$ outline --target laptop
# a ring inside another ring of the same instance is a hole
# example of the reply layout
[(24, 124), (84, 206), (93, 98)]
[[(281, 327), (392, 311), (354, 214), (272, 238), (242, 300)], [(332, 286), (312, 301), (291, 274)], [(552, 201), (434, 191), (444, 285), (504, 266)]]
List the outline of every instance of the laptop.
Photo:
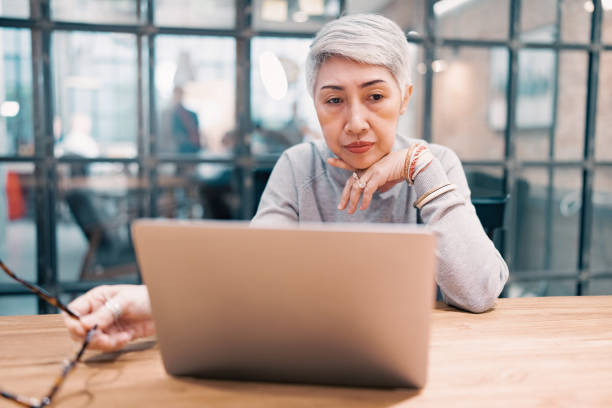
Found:
[(379, 387), (423, 387), (426, 381), (429, 344), (430, 318), (435, 299), (436, 240), (434, 234), (416, 226), (368, 224), (304, 224), (282, 227), (255, 227), (239, 222), (143, 219), (132, 224), (132, 235), (140, 271), (148, 289), (163, 363), (168, 374), (220, 379)]

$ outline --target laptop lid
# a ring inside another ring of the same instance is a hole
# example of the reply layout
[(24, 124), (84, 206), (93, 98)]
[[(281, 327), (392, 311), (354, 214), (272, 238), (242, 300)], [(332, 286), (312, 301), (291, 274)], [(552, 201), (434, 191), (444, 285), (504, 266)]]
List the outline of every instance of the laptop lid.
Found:
[(430, 318), (435, 298), (435, 238), (432, 233), (414, 226), (367, 224), (326, 224), (268, 228), (250, 227), (249, 223), (147, 219), (135, 221), (132, 228), (138, 264), (149, 292), (162, 358), (167, 372), (174, 375), (190, 375), (210, 378), (384, 387), (421, 387), (426, 383)]

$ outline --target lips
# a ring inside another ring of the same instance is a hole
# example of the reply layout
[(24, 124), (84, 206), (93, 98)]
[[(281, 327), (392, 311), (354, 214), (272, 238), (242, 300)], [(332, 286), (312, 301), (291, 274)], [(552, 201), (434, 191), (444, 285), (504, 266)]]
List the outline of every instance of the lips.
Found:
[(373, 142), (357, 141), (344, 146), (346, 149), (352, 153), (356, 153), (359, 154), (364, 153), (370, 150), (374, 144)]

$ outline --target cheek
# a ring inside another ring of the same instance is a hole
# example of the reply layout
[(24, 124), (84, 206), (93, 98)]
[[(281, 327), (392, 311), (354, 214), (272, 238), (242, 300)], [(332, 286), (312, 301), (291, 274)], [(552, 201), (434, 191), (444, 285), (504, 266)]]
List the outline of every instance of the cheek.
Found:
[(317, 114), (318, 120), (322, 130), (324, 136), (328, 144), (333, 143), (337, 143), (341, 133), (342, 129), (342, 124), (340, 119), (338, 113), (328, 111), (323, 109), (321, 110), (317, 110)]
[(399, 111), (395, 105), (389, 106), (376, 112), (376, 129), (377, 137), (380, 143), (381, 151), (384, 151), (385, 154), (390, 152), (392, 150), (397, 130), (397, 125), (399, 117)]

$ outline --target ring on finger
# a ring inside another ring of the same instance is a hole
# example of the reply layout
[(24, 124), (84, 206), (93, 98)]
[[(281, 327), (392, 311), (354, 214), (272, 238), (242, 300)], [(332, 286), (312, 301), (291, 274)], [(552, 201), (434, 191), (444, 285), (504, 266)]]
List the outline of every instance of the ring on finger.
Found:
[(104, 306), (112, 313), (114, 320), (115, 321), (119, 320), (120, 316), (121, 318), (122, 311), (121, 307), (114, 301), (110, 299), (109, 299), (105, 302)]
[(360, 179), (356, 172), (353, 172), (352, 177), (355, 181), (356, 185), (361, 189), (363, 189), (366, 187), (366, 183), (361, 180)]

